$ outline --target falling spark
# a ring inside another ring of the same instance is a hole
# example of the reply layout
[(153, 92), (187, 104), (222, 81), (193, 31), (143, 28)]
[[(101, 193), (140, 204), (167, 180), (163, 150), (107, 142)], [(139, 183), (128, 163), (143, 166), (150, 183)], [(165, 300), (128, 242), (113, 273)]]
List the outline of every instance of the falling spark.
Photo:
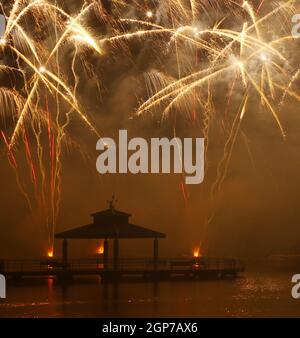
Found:
[(152, 11), (148, 11), (147, 10), (146, 15), (148, 18), (152, 18), (153, 16), (153, 12)]
[(268, 58), (266, 54), (264, 53), (263, 52), (260, 56), (260, 59), (264, 62), (268, 61)]
[(39, 72), (43, 74), (46, 73), (46, 68), (43, 66), (42, 65), (39, 69)]

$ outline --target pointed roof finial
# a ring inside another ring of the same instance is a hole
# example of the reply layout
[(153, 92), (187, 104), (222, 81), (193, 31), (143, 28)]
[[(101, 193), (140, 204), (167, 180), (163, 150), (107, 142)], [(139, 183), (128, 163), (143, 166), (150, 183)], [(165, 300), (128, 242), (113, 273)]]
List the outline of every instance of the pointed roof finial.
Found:
[(108, 205), (110, 210), (113, 211), (115, 210), (115, 203), (118, 202), (118, 201), (115, 196), (115, 194), (113, 194), (111, 200), (107, 200)]

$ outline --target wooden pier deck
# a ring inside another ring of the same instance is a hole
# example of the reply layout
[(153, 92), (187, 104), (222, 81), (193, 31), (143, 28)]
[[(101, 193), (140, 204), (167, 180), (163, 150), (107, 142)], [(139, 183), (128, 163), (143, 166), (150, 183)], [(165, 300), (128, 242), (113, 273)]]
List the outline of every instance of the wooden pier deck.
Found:
[(103, 282), (109, 282), (127, 280), (153, 281), (166, 280), (197, 280), (214, 279), (237, 278), (244, 270), (244, 266), (240, 261), (228, 259), (161, 259), (155, 267), (152, 260), (142, 259), (129, 259), (121, 260), (118, 269), (114, 269), (110, 263), (105, 269), (101, 258), (89, 258), (87, 259), (76, 259), (70, 260), (68, 266), (64, 267), (60, 261), (55, 259), (39, 260), (15, 260), (3, 261), (0, 267), (0, 273), (2, 273), (8, 278), (19, 280), (25, 278), (32, 278), (53, 277), (63, 280), (69, 280), (75, 277), (86, 276), (99, 276)]

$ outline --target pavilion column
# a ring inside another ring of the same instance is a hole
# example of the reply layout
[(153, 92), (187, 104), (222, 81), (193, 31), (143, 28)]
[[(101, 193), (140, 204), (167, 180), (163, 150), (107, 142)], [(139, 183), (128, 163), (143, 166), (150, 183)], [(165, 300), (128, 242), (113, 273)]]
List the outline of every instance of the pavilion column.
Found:
[(63, 239), (62, 246), (62, 258), (63, 268), (66, 269), (67, 269), (68, 265), (68, 243), (67, 239)]
[(119, 264), (119, 241), (118, 239), (114, 239), (114, 255), (113, 259), (114, 265), (113, 263), (114, 269), (114, 270), (118, 270)]
[(159, 257), (158, 248), (158, 240), (159, 239), (155, 238), (153, 244), (153, 259), (154, 269), (156, 270), (158, 267), (158, 255)]
[(104, 248), (103, 259), (103, 263), (104, 269), (108, 269), (109, 252), (108, 241), (106, 238), (104, 241)]

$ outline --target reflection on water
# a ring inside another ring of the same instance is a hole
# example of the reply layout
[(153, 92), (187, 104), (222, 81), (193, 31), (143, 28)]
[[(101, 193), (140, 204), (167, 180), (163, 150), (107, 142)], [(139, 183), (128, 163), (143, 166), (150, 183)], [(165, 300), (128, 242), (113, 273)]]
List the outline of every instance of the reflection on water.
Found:
[(267, 316), (287, 316), (300, 317), (300, 300), (294, 300), (291, 296), (291, 276), (300, 272), (300, 264), (293, 266), (279, 265), (272, 266), (268, 265), (255, 268), (251, 267), (244, 273), (244, 277), (236, 280), (218, 281), (204, 281), (145, 283), (101, 284), (100, 279), (77, 280), (66, 286), (61, 285), (52, 279), (44, 280), (30, 280), (17, 284), (8, 283), (7, 300), (0, 300), (0, 316), (49, 317), (65, 316), (111, 317), (119, 316), (136, 317), (142, 316), (155, 317), (163, 316), (178, 317), (207, 317), (216, 316), (220, 317)]

